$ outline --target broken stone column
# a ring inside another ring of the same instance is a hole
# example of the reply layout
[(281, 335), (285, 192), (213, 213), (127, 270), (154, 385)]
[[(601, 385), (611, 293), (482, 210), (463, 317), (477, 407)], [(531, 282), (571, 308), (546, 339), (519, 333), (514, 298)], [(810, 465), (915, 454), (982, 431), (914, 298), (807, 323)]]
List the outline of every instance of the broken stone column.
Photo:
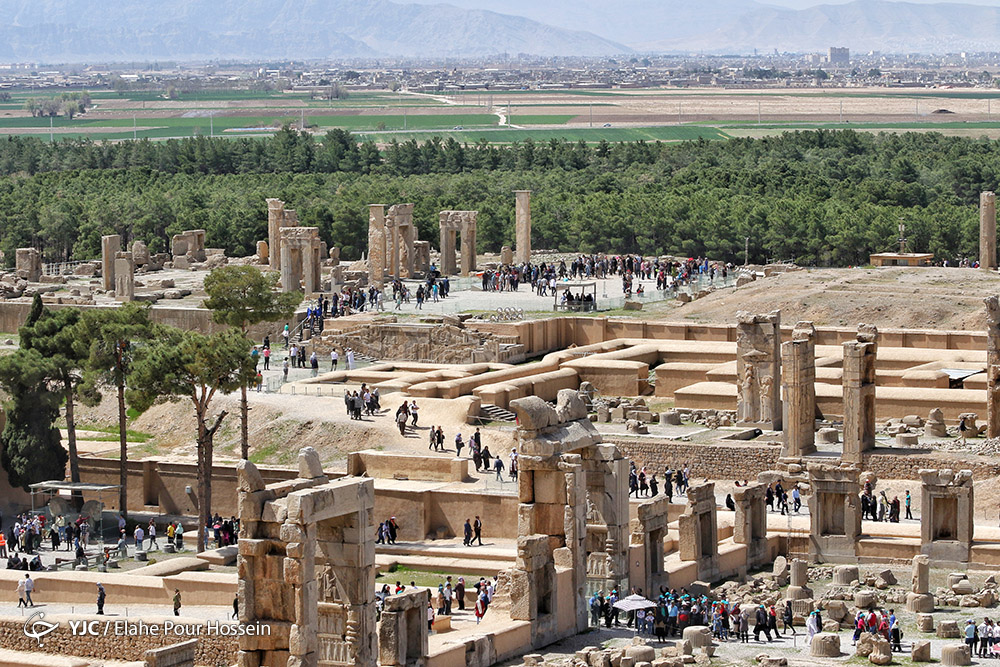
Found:
[(791, 561), (790, 566), (790, 584), (786, 592), (786, 599), (792, 600), (805, 599), (813, 598), (813, 592), (808, 586), (808, 566), (806, 561), (796, 559)]
[(512, 249), (508, 246), (504, 245), (501, 249), (500, 257), (500, 261), (501, 265), (509, 265), (513, 264), (513, 259), (514, 257)]
[(843, 373), (844, 437), (842, 460), (849, 463), (862, 464), (864, 452), (875, 448), (875, 409), (877, 345), (878, 333), (875, 326), (862, 324), (858, 328), (857, 340), (844, 343)]
[(754, 569), (770, 562), (766, 530), (766, 508), (765, 503), (766, 487), (763, 483), (754, 482), (745, 486), (736, 488), (733, 493), (736, 510), (733, 539), (735, 543), (745, 545), (747, 549), (746, 565), (747, 569)]
[(137, 240), (133, 242), (132, 251), (132, 256), (133, 262), (136, 268), (144, 266), (150, 263), (150, 254), (145, 243)]
[(429, 632), (426, 621), (427, 609), (430, 602), (430, 590), (421, 589), (390, 596), (385, 599), (379, 627), (379, 665), (398, 667), (416, 667), (425, 664), (428, 653), (428, 636)]
[(992, 270), (997, 268), (996, 210), (996, 197), (993, 191), (981, 192), (980, 199), (980, 268), (984, 270)]
[(986, 310), (987, 356), (987, 437), (992, 438), (1000, 437), (1000, 298), (994, 295), (984, 299)]
[(974, 532), (973, 478), (970, 470), (953, 471), (946, 469), (921, 469), (919, 473), (922, 481), (921, 506), (921, 553), (929, 557), (931, 561), (941, 564), (969, 563)]
[(516, 201), (515, 240), (515, 261), (519, 264), (531, 262), (531, 215), (530, 206), (531, 190), (519, 190), (515, 191)]
[(368, 278), (369, 284), (381, 290), (384, 284), (384, 277), (386, 265), (386, 244), (385, 205), (381, 204), (371, 204), (369, 208), (368, 255), (369, 274)]
[(782, 426), (782, 414), (780, 390), (781, 374), (780, 323), (780, 310), (766, 315), (755, 315), (741, 310), (737, 314), (737, 422), (756, 425), (772, 430), (780, 430)]
[(714, 580), (718, 575), (718, 553), (717, 508), (714, 490), (714, 483), (704, 483), (689, 487), (687, 493), (688, 504), (683, 514), (678, 517), (679, 543), (678, 553), (681, 561), (698, 561), (698, 579), (704, 581)]
[[(275, 198), (268, 198), (266, 201), (268, 209), (268, 237), (267, 246), (269, 253), (267, 259), (270, 269), (275, 271), (280, 270), (280, 230), (284, 225), (284, 202)], [(258, 251), (261, 249), (258, 244)]]
[(815, 384), (815, 328), (811, 322), (798, 322), (793, 330), (792, 340), (782, 344), (783, 430), (782, 458), (798, 458), (816, 451), (815, 442), (816, 405)]
[(34, 248), (20, 248), (16, 250), (15, 259), (15, 269), (17, 277), (32, 282), (39, 282), (42, 274), (41, 256), (38, 250)]
[(134, 288), (134, 270), (135, 270), (132, 253), (128, 252), (117, 252), (114, 264), (114, 288), (116, 300), (120, 302), (128, 302), (133, 301), (135, 297)]
[(935, 598), (929, 591), (930, 558), (922, 554), (912, 558), (912, 573), (911, 590), (906, 597), (906, 606), (908, 611), (919, 613), (929, 613), (933, 611), (935, 606)]
[(268, 242), (264, 241), (258, 241), (256, 247), (257, 260), (259, 264), (269, 264), (269, 249)]
[(101, 243), (102, 267), (102, 288), (107, 291), (115, 290), (115, 279), (114, 266), (117, 255), (121, 250), (121, 239), (120, 235), (108, 235), (102, 236)]
[(808, 498), (810, 522), (809, 554), (811, 562), (844, 563), (857, 563), (857, 540), (861, 532), (861, 517), (859, 503), (859, 468), (850, 465), (834, 466), (826, 464), (808, 465), (809, 485), (812, 493)]

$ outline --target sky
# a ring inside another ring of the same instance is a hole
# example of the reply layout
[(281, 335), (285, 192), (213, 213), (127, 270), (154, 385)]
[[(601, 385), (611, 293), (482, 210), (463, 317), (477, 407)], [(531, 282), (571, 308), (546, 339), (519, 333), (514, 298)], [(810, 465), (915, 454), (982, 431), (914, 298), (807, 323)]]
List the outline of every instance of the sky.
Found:
[[(845, 4), (851, 0), (759, 0), (764, 4), (768, 4), (796, 9), (802, 9), (821, 4)], [(961, 4), (971, 4), (993, 6), (1000, 6), (1000, 0), (950, 0), (951, 2)], [(911, 2), (925, 4), (931, 4), (943, 1), (941, 0), (905, 0)]]

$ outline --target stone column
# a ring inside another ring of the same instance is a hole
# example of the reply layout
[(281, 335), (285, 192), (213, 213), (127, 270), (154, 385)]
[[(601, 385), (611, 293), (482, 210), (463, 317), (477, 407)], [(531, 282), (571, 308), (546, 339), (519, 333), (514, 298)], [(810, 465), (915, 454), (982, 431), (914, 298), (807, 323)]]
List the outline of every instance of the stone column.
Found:
[(1000, 299), (996, 295), (988, 297), (984, 300), (986, 307), (987, 363), (987, 437), (992, 438), (1000, 437)]
[(930, 560), (927, 555), (918, 555), (912, 558), (912, 573), (911, 590), (906, 597), (906, 606), (908, 611), (919, 613), (929, 613), (933, 611), (935, 606), (934, 596), (929, 593), (929, 578)]
[(440, 263), (439, 270), (442, 276), (454, 275), (456, 268), (456, 236), (455, 225), (452, 220), (453, 212), (449, 211), (441, 211), (439, 215), (440, 245)]
[(764, 428), (780, 430), (782, 426), (782, 414), (780, 390), (781, 372), (780, 310), (764, 315), (756, 315), (740, 310), (737, 314), (737, 423), (757, 424)]
[(115, 278), (114, 287), (116, 300), (122, 302), (134, 301), (134, 266), (132, 253), (128, 252), (118, 252), (116, 255), (114, 273)]
[(525, 190), (515, 191), (516, 201), (516, 251), (515, 260), (518, 264), (531, 262), (531, 220), (530, 203), (531, 191)]
[(281, 254), (280, 271), (281, 276), (280, 279), (283, 292), (294, 292), (299, 291), (300, 287), (299, 282), (295, 274), (292, 258), (292, 248), (287, 244), (280, 244), (280, 250)]
[(302, 271), (302, 277), (304, 293), (307, 298), (318, 290), (318, 282), (317, 275), (319, 267), (319, 246), (317, 242), (301, 249)]
[(765, 485), (761, 483), (753, 482), (746, 486), (735, 489), (732, 496), (736, 507), (733, 539), (734, 543), (746, 545), (746, 565), (748, 569), (756, 568), (770, 561), (766, 531)]
[(783, 443), (782, 458), (798, 458), (816, 451), (815, 442), (815, 415), (816, 407), (815, 384), (815, 329), (811, 322), (798, 322), (793, 331), (793, 339), (782, 344), (783, 431)]
[(466, 212), (461, 228), (461, 241), (462, 245), (461, 254), (461, 273), (464, 277), (476, 270), (476, 246), (477, 212)]
[(861, 464), (864, 452), (875, 448), (875, 409), (877, 344), (878, 332), (874, 325), (861, 324), (855, 341), (844, 343), (843, 380), (844, 442), (842, 460), (849, 463)]
[(802, 560), (796, 559), (791, 561), (790, 566), (790, 584), (786, 592), (786, 599), (794, 600), (799, 599), (807, 599), (813, 597), (813, 592), (808, 586), (808, 566), (806, 562)]
[(102, 267), (102, 288), (107, 291), (115, 289), (115, 260), (117, 255), (121, 250), (121, 239), (120, 235), (108, 235), (102, 236), (101, 243)]
[(371, 204), (369, 209), (368, 255), (369, 269), (369, 284), (381, 289), (384, 284), (386, 238), (385, 215), (385, 205), (379, 204)]
[(969, 562), (972, 543), (974, 538), (974, 508), (973, 479), (971, 470), (954, 471), (947, 469), (920, 469), (919, 474), (922, 481), (921, 506), (921, 552), (940, 565), (953, 566)]
[(266, 200), (268, 208), (268, 249), (269, 253), (268, 257), (269, 267), (272, 270), (279, 270), (281, 258), (280, 255), (280, 229), (284, 223), (284, 202), (278, 199), (270, 198)]
[(981, 192), (980, 199), (980, 268), (986, 270), (992, 270), (997, 268), (996, 211), (996, 197), (993, 191)]

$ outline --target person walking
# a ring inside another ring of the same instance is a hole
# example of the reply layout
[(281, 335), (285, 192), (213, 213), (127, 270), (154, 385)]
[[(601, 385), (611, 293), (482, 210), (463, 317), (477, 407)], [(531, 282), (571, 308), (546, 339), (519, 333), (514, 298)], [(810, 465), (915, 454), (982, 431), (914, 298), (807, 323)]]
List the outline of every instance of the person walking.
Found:
[(471, 523), (467, 517), (463, 530), (464, 534), (463, 546), (471, 546), (472, 541), (473, 537), (473, 531)]
[(465, 610), (465, 586), (464, 577), (459, 577), (458, 582), (454, 589), (454, 595), (460, 611)]
[(787, 600), (782, 615), (783, 628), (781, 634), (784, 635), (790, 629), (793, 637), (796, 633), (794, 629), (793, 614), (792, 606), (790, 600)]
[(179, 612), (181, 608), (181, 595), (179, 589), (175, 588), (175, 592), (173, 598), (173, 612), (174, 616), (179, 616)]
[(24, 593), (26, 601), (27, 606), (33, 607), (35, 606), (32, 599), (32, 593), (34, 590), (34, 581), (31, 579), (30, 574), (26, 573), (24, 581)]
[(27, 601), (25, 597), (25, 580), (18, 579), (16, 586), (16, 590), (18, 597), (18, 608), (24, 607), (28, 607)]
[(405, 410), (399, 409), (397, 412), (396, 419), (400, 434), (404, 436), (406, 432), (406, 428), (407, 414)]
[(911, 511), (911, 495), (909, 490), (905, 490), (905, 495), (904, 503), (905, 509), (905, 519), (913, 519)]
[(102, 583), (97, 583), (98, 594), (97, 595), (97, 615), (104, 615), (104, 608), (106, 597), (106, 593)]
[(151, 519), (148, 525), (147, 532), (150, 542), (150, 549), (159, 549), (156, 537), (157, 536), (155, 523), (153, 519)]
[(137, 525), (134, 532), (134, 537), (136, 549), (138, 551), (142, 551), (144, 542), (145, 534), (141, 526), (142, 525)]
[(470, 545), (478, 541), (479, 546), (482, 546), (481, 534), (482, 532), (482, 522), (479, 516), (477, 514), (473, 525), (474, 537), (472, 541), (470, 541)]
[(496, 480), (502, 482), (502, 475), (505, 465), (501, 457), (497, 456), (494, 460), (494, 465), (493, 465), (496, 475)]

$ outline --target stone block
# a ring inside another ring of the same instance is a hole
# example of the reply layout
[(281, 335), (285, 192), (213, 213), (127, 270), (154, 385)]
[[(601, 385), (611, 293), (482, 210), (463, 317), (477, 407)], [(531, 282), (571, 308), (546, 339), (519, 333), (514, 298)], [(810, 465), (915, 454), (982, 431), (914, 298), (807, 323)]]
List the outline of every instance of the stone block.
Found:
[(827, 619), (823, 621), (822, 632), (827, 633), (838, 633), (841, 628), (839, 622), (831, 619)]
[(630, 645), (625, 648), (623, 659), (628, 658), (634, 660), (634, 664), (637, 665), (642, 662), (650, 663), (656, 659), (654, 647), (646, 645)]
[(816, 437), (817, 443), (830, 444), (834, 444), (839, 442), (839, 431), (835, 428), (826, 427), (818, 430)]
[(681, 417), (680, 413), (674, 410), (660, 413), (660, 425), (681, 425)]
[(842, 565), (834, 567), (833, 578), (834, 585), (849, 586), (860, 580), (859, 567), (851, 565)]
[(912, 645), (911, 654), (911, 658), (912, 662), (931, 662), (931, 644), (929, 640), (915, 640)]
[(892, 660), (892, 655), (889, 641), (880, 635), (872, 635), (872, 650), (868, 657), (871, 664), (880, 665), (888, 665)]
[(961, 631), (956, 620), (943, 620), (938, 623), (936, 630), (936, 635), (938, 638), (949, 639), (956, 639), (962, 636)]
[(840, 657), (840, 638), (838, 634), (825, 632), (814, 635), (810, 644), (810, 655), (813, 657)]
[(916, 618), (916, 624), (919, 631), (925, 633), (929, 633), (934, 632), (934, 617), (928, 613), (917, 613)]
[(868, 591), (860, 591), (854, 594), (854, 605), (860, 609), (866, 610), (872, 608), (878, 602), (875, 593)]
[(935, 600), (933, 595), (929, 594), (908, 593), (906, 599), (906, 607), (908, 611), (924, 614), (927, 614), (933, 611), (935, 607)]
[(941, 658), (941, 665), (945, 667), (958, 667), (972, 664), (970, 647), (961, 643), (960, 645), (949, 645), (942, 647)]
[(695, 625), (684, 628), (683, 633), (683, 639), (689, 641), (692, 647), (696, 649), (702, 647), (712, 645), (712, 634), (710, 629), (706, 626)]
[(917, 433), (898, 433), (896, 436), (896, 445), (903, 447), (916, 447), (919, 443), (919, 439)]

